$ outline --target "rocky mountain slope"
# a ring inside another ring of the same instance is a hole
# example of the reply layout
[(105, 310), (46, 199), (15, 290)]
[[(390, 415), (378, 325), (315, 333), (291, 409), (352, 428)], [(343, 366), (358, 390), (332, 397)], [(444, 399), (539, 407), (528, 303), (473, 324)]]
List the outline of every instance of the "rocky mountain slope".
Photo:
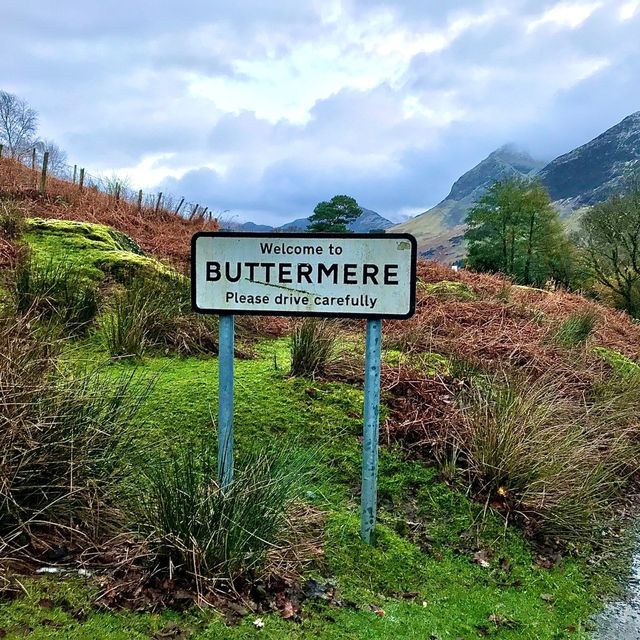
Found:
[(464, 254), (463, 238), (465, 217), (468, 210), (494, 181), (509, 176), (537, 176), (548, 190), (554, 203), (565, 218), (569, 219), (582, 208), (604, 200), (621, 187), (625, 178), (631, 171), (640, 167), (640, 111), (629, 116), (594, 139), (545, 165), (525, 153), (508, 146), (496, 150), (455, 182), (448, 196), (436, 206), (410, 220), (392, 228), (394, 232), (409, 232), (417, 237), (421, 255), (450, 263), (461, 259)]
[(548, 164), (538, 175), (552, 197), (562, 208), (571, 210), (601, 202), (617, 191), (621, 189), (625, 178), (632, 170), (640, 168), (640, 110), (626, 118), (591, 141), (557, 158)]

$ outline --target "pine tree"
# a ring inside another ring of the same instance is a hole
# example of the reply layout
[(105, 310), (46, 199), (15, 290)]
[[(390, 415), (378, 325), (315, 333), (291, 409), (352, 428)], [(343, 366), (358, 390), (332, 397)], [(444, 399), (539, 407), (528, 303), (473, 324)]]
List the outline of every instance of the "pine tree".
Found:
[(347, 225), (358, 218), (363, 211), (355, 199), (349, 196), (343, 195), (335, 195), (329, 202), (323, 201), (317, 204), (311, 217), (308, 231), (315, 232), (348, 232)]

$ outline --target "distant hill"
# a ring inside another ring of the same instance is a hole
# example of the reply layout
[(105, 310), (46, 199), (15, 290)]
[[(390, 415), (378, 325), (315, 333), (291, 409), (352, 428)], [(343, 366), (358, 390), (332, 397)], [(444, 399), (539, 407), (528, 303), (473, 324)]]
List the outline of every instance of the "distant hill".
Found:
[[(348, 229), (353, 232), (366, 233), (377, 230), (385, 230), (393, 226), (393, 223), (376, 212), (372, 210), (362, 207), (362, 213), (355, 221), (348, 225)], [(306, 230), (310, 223), (308, 218), (299, 218), (280, 227), (278, 230), (285, 231)]]
[(566, 219), (571, 220), (581, 208), (604, 200), (621, 187), (626, 175), (635, 168), (640, 168), (640, 111), (629, 116), (594, 139), (545, 165), (527, 154), (508, 146), (496, 150), (455, 182), (448, 196), (436, 206), (412, 219), (392, 228), (394, 232), (409, 232), (417, 237), (420, 255), (451, 263), (464, 256), (463, 234), (466, 212), (495, 180), (510, 176), (537, 176), (548, 190), (555, 205)]
[(246, 222), (242, 223), (227, 225), (227, 227), (233, 230), (251, 232), (268, 232), (273, 230), (273, 227), (268, 225), (257, 224), (253, 222)]
[[(350, 231), (355, 232), (366, 233), (377, 230), (385, 230), (393, 226), (393, 223), (376, 212), (370, 209), (362, 208), (362, 214), (352, 223), (348, 227)], [(227, 226), (227, 228), (239, 231), (256, 232), (281, 231), (305, 231), (310, 223), (308, 217), (296, 219), (277, 228), (267, 225), (261, 225), (250, 222), (240, 224), (235, 222)]]

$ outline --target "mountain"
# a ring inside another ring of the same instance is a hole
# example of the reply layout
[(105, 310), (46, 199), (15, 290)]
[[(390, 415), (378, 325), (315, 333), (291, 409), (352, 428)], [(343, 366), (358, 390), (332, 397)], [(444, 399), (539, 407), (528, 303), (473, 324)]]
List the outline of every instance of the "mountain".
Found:
[(555, 159), (546, 165), (509, 146), (499, 148), (456, 181), (447, 197), (436, 206), (408, 221), (392, 228), (394, 232), (409, 232), (416, 236), (421, 256), (436, 258), (444, 262), (453, 262), (463, 257), (464, 219), (468, 210), (494, 181), (509, 176), (536, 176), (548, 190), (555, 205), (569, 222), (581, 208), (602, 201), (621, 188), (627, 174), (634, 168), (640, 168), (640, 111), (629, 116), (589, 142)]
[(587, 143), (553, 160), (540, 172), (539, 177), (548, 190), (552, 199), (565, 210), (571, 210), (601, 202), (620, 189), (626, 176), (631, 170), (640, 168), (640, 110), (625, 118), (619, 123)]
[[(349, 230), (353, 232), (368, 233), (372, 231), (388, 229), (393, 226), (393, 223), (376, 212), (370, 209), (362, 208), (362, 213), (355, 221), (348, 225)], [(232, 223), (227, 226), (227, 229), (235, 231), (257, 232), (282, 231), (305, 231), (310, 223), (308, 218), (298, 218), (277, 228), (267, 225), (262, 225), (251, 222), (241, 223)]]
[(273, 230), (273, 226), (267, 225), (257, 224), (253, 222), (247, 222), (238, 224), (233, 227), (233, 230), (239, 231), (252, 232), (268, 232)]
[[(360, 233), (367, 233), (378, 230), (385, 230), (393, 226), (393, 223), (376, 212), (372, 210), (362, 207), (362, 213), (357, 219), (348, 225), (348, 229), (353, 232)], [(301, 231), (306, 230), (310, 223), (308, 218), (299, 218), (280, 227), (277, 231)]]
[(298, 218), (277, 228), (278, 231), (291, 231), (293, 232), (298, 231), (302, 231), (306, 230), (310, 223), (308, 218)]
[(353, 232), (366, 233), (378, 230), (385, 230), (393, 226), (393, 223), (376, 212), (370, 209), (362, 208), (362, 214), (347, 227)]
[(529, 154), (510, 145), (506, 145), (491, 153), (477, 165), (463, 175), (455, 182), (446, 198), (433, 208), (399, 225), (394, 226), (392, 231), (412, 233), (417, 239), (421, 255), (445, 261), (454, 261), (462, 257), (463, 249), (464, 220), (468, 210), (494, 181), (509, 177), (525, 177), (533, 175), (543, 168), (545, 163), (534, 159)]

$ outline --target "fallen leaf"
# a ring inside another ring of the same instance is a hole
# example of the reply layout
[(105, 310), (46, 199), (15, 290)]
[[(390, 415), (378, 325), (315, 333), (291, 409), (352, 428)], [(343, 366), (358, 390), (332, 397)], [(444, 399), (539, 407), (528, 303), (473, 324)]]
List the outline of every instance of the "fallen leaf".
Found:
[(488, 617), (489, 621), (493, 623), (497, 626), (504, 626), (508, 628), (514, 628), (518, 626), (517, 622), (509, 618), (502, 616), (498, 614), (493, 614)]
[(475, 553), (473, 558), (474, 562), (484, 568), (490, 568), (490, 553), (486, 550), (480, 550)]
[(289, 619), (295, 616), (295, 610), (293, 605), (291, 601), (287, 601), (281, 611), (281, 617), (284, 619)]

